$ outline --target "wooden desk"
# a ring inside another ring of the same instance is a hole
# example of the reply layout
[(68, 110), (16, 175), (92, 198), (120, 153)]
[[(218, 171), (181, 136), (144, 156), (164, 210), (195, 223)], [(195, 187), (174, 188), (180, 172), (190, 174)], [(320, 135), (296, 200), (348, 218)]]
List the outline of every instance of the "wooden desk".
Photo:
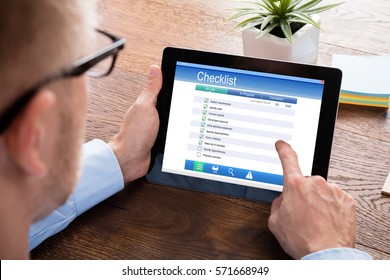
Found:
[[(127, 186), (124, 190), (98, 205), (78, 218), (65, 230), (49, 239), (31, 253), (32, 259), (288, 259), (267, 227), (270, 205), (220, 196), (148, 184), (143, 178)], [(137, 97), (144, 85), (149, 65), (160, 63), (163, 48), (168, 45), (242, 55), (242, 44), (240, 34), (228, 34), (232, 24), (222, 22), (231, 13), (225, 8), (236, 4), (220, 0), (159, 0), (143, 1), (99, 0), (99, 9), (103, 28), (128, 37), (127, 48), (121, 53), (116, 69), (110, 77), (91, 81), (90, 107), (87, 124), (87, 140), (98, 138), (107, 140), (118, 131), (124, 113)], [(380, 191), (390, 169), (390, 125), (383, 109), (345, 105), (340, 107), (328, 180), (337, 183), (357, 200), (357, 247), (371, 254), (378, 259), (390, 259), (390, 197), (382, 196)], [(386, 1), (354, 0), (322, 15), (322, 29), (318, 64), (330, 66), (332, 53), (389, 55), (390, 5)]]

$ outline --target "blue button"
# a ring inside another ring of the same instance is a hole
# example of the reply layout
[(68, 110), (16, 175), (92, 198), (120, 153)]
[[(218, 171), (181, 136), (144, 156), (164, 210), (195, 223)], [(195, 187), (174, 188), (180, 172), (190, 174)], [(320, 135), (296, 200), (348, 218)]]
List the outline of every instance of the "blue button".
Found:
[(262, 99), (271, 101), (287, 103), (293, 104), (297, 104), (297, 98), (283, 96), (277, 95), (266, 94), (262, 94)]

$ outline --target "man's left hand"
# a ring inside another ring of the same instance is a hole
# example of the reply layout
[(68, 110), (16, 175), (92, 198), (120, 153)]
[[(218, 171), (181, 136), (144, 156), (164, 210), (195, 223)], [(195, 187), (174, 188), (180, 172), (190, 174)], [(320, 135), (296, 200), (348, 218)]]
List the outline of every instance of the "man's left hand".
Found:
[(123, 174), (125, 183), (135, 180), (145, 175), (149, 167), (151, 149), (155, 141), (159, 127), (159, 120), (158, 113), (156, 109), (156, 105), (157, 97), (162, 85), (162, 74), (159, 66), (153, 65), (150, 68), (149, 77), (146, 86), (133, 105), (129, 109), (126, 114), (120, 131), (109, 143), (117, 158)]

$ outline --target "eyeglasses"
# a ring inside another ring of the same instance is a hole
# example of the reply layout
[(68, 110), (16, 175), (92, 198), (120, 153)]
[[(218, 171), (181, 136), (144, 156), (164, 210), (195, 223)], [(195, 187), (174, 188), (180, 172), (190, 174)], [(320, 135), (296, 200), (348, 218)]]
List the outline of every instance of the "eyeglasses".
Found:
[(112, 71), (119, 51), (123, 49), (126, 41), (125, 38), (120, 38), (101, 30), (96, 30), (102, 37), (109, 41), (109, 44), (92, 54), (86, 56), (76, 61), (71, 68), (62, 71), (55, 75), (50, 76), (33, 87), (24, 93), (0, 115), (0, 134), (2, 134), (9, 126), (15, 118), (38, 91), (39, 89), (48, 84), (61, 79), (72, 77), (76, 77), (85, 74), (91, 77), (101, 77), (109, 75)]

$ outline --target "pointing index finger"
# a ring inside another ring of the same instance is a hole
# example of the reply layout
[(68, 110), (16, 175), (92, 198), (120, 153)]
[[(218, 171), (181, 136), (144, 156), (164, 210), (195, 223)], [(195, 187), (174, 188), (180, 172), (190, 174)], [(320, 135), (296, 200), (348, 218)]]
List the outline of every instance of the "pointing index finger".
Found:
[(286, 179), (290, 177), (301, 177), (303, 176), (301, 170), (299, 166), (298, 159), (296, 152), (292, 149), (290, 145), (285, 142), (281, 140), (280, 140), (275, 143), (275, 146), (282, 164), (284, 180), (286, 183)]

